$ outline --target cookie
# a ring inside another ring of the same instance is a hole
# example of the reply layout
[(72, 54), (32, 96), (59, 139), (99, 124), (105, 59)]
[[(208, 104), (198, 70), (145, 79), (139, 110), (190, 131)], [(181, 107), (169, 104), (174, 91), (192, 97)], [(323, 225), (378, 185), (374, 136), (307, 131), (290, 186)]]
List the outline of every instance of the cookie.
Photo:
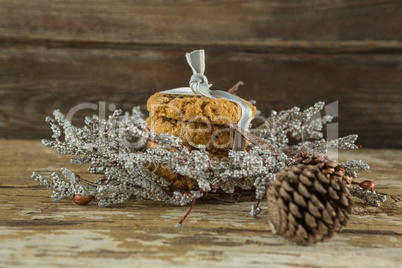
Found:
[(173, 188), (190, 191), (193, 187), (193, 186), (197, 185), (197, 181), (193, 179), (178, 174), (174, 174), (168, 167), (164, 167), (158, 166), (159, 167), (153, 166), (152, 165), (152, 169), (156, 175), (162, 177), (168, 181)]
[[(150, 117), (146, 119), (149, 128), (155, 130), (156, 134), (167, 133), (183, 139), (183, 143), (190, 151), (200, 144), (205, 145), (209, 154), (209, 158), (219, 161), (227, 161), (228, 151), (232, 148), (234, 133), (224, 124), (231, 123), (237, 123), (241, 117), (241, 108), (237, 104), (225, 99), (212, 99), (202, 96), (175, 95), (159, 93), (156, 93), (148, 99), (147, 108), (150, 113)], [(189, 190), (198, 183), (195, 180), (175, 173), (167, 167), (155, 166), (153, 172), (169, 181), (172, 187), (184, 190)], [(252, 110), (252, 116), (254, 117), (256, 113), (256, 108), (248, 102), (244, 101)], [(147, 146), (151, 148), (159, 146), (150, 141)]]
[[(211, 152), (210, 150), (208, 155), (210, 159), (218, 160), (222, 160), (228, 157), (228, 150), (212, 150)], [(148, 142), (147, 144), (147, 148), (154, 148), (159, 146), (160, 145), (153, 143), (155, 142)], [(194, 147), (186, 145), (184, 145), (189, 151), (190, 152), (195, 149)]]
[[(194, 122), (199, 123), (207, 123), (221, 125), (229, 123), (237, 123), (241, 117), (241, 109), (238, 104), (232, 102), (226, 99), (212, 99), (202, 96), (178, 95), (156, 93), (149, 98), (147, 104), (147, 109), (151, 115), (156, 115), (180, 121)], [(256, 113), (256, 107), (247, 101), (243, 100), (252, 110), (252, 116), (254, 117)]]
[[(166, 166), (159, 166), (151, 165), (150, 169), (157, 175), (167, 180), (173, 188), (190, 191), (196, 184), (197, 186), (197, 181), (186, 176), (176, 174)], [(221, 150), (214, 153), (209, 153), (208, 157), (212, 160), (221, 161), (229, 161), (227, 157), (229, 152)], [(151, 148), (158, 147), (158, 145), (152, 142), (147, 142), (147, 148)], [(188, 147), (190, 152), (193, 148)]]
[(166, 133), (181, 138), (183, 141), (183, 145), (195, 147), (200, 144), (205, 145), (207, 150), (211, 152), (218, 150), (228, 150), (232, 148), (233, 143), (234, 131), (227, 126), (221, 125), (206, 124), (190, 122), (180, 121), (163, 117), (156, 115), (154, 115), (147, 118), (146, 121), (150, 129), (155, 130), (156, 134)]

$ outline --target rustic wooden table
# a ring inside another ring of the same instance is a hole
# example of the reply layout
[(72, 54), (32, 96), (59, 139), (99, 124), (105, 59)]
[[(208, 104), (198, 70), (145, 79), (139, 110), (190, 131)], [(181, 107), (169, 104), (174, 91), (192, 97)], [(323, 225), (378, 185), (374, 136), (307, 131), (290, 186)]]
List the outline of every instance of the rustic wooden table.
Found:
[(251, 202), (235, 204), (219, 203), (198, 203), (190, 216), (181, 228), (174, 228), (175, 224), (187, 211), (189, 207), (178, 207), (147, 201), (137, 202), (131, 201), (108, 208), (99, 208), (95, 202), (85, 206), (77, 206), (69, 198), (56, 203), (50, 200), (51, 191), (39, 185), (29, 177), (34, 170), (48, 176), (62, 167), (72, 168), (82, 174), (86, 173), (86, 168), (69, 164), (69, 158), (43, 147), (39, 141), (11, 140), (0, 140), (1, 161), (0, 166), (0, 267), (23, 266), (48, 267), (135, 267), (209, 267), (402, 267), (402, 174), (402, 150), (374, 150), (364, 149), (356, 151), (342, 152), (341, 159), (361, 158), (372, 166), (371, 170), (360, 173), (360, 180), (369, 179), (375, 181), (378, 191), (388, 194), (388, 200), (379, 208), (368, 207), (359, 201), (347, 229), (327, 242), (316, 245), (302, 246), (294, 244), (272, 234), (266, 216), (266, 202), (262, 203), (263, 213), (256, 219), (249, 217)]

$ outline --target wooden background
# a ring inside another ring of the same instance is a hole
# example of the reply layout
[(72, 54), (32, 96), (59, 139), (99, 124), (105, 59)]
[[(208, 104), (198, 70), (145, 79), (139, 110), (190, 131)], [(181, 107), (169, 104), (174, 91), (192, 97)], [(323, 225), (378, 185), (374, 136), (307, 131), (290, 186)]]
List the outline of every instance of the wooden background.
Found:
[[(44, 118), (57, 108), (66, 113), (76, 105), (87, 102), (113, 104), (126, 111), (136, 104), (145, 107), (146, 99), (156, 91), (187, 85), (191, 73), (184, 56), (185, 52), (201, 48), (206, 50), (207, 63), (206, 74), (215, 89), (227, 90), (240, 79), (246, 84), (240, 90), (239, 95), (247, 99), (256, 99), (259, 108), (265, 116), (273, 109), (278, 110), (298, 106), (305, 108), (320, 100), (330, 103), (339, 100), (339, 121), (340, 136), (355, 133), (361, 135), (358, 143), (368, 147), (402, 148), (402, 1), (368, 0), (311, 1), (291, 0), (287, 1), (175, 0), (166, 1), (158, 0), (129, 1), (117, 0), (29, 1), (17, 0), (0, 0), (0, 138), (42, 138), (52, 136)], [(83, 113), (75, 120), (80, 122)]]

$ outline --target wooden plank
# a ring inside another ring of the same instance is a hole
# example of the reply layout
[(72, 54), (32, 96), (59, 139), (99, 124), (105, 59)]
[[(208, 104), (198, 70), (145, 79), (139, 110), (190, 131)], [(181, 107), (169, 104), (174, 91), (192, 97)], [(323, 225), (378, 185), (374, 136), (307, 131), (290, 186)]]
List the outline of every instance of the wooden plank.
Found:
[(54, 42), (61, 45), (76, 46), (90, 45), (95, 46), (143, 45), (147, 46), (151, 45), (165, 47), (169, 45), (179, 45), (204, 47), (220, 45), (234, 49), (238, 48), (257, 51), (330, 51), (334, 52), (373, 51), (400, 51), (402, 47), (401, 20), (400, 12), (402, 5), (401, 1), (373, 0), (334, 1), (320, 0), (313, 3), (299, 0), (283, 1), (205, 1), (193, 0), (165, 1), (153, 0), (129, 2), (121, 0), (53, 1), (40, 0), (34, 1), (12, 0), (0, 0), (0, 40), (4, 42), (41, 43), (48, 44)]
[[(330, 103), (339, 100), (339, 121), (340, 136), (356, 133), (360, 135), (358, 143), (368, 147), (402, 148), (402, 79), (400, 67), (402, 63), (402, 55), (362, 55), (358, 54), (338, 55), (326, 55), (294, 54), (290, 55), (232, 52), (223, 52), (219, 50), (207, 51), (207, 63), (206, 74), (215, 89), (227, 90), (239, 80), (245, 81), (245, 86), (239, 89), (239, 95), (247, 99), (256, 99), (258, 107), (266, 117), (273, 110), (287, 109), (296, 106), (306, 108), (320, 100)], [(99, 105), (99, 101), (105, 101), (107, 110), (110, 104), (127, 111), (138, 104), (144, 108), (148, 97), (157, 91), (187, 85), (191, 72), (185, 60), (183, 50), (168, 51), (152, 50), (91, 49), (69, 48), (50, 48), (24, 45), (13, 47), (4, 46), (0, 51), (0, 137), (37, 138), (50, 137), (50, 130), (44, 120), (45, 116), (51, 114), (54, 109), (60, 109), (64, 114), (77, 105), (83, 103), (91, 103)], [(78, 124), (83, 120), (83, 114), (90, 115), (99, 111), (87, 110), (78, 113), (73, 122)]]
[(359, 174), (360, 179), (373, 179), (378, 191), (388, 194), (388, 200), (379, 208), (368, 207), (357, 200), (354, 213), (346, 229), (327, 242), (316, 245), (299, 246), (273, 235), (267, 222), (266, 202), (262, 203), (262, 212), (257, 219), (249, 217), (250, 202), (234, 204), (197, 202), (194, 210), (181, 228), (174, 228), (175, 223), (186, 213), (188, 207), (178, 207), (147, 201), (136, 202), (132, 199), (126, 203), (106, 208), (100, 208), (94, 203), (84, 206), (77, 206), (68, 198), (56, 203), (50, 200), (51, 190), (39, 186), (29, 178), (32, 171), (38, 171), (47, 176), (63, 167), (72, 168), (86, 178), (85, 167), (70, 164), (67, 157), (58, 155), (54, 150), (42, 147), (39, 141), (11, 140), (0, 140), (0, 150), (6, 156), (0, 163), (0, 262), (6, 267), (24, 267), (34, 265), (38, 267), (72, 266), (115, 267), (176, 267), (185, 265), (191, 267), (335, 267), (398, 267), (402, 261), (402, 199), (401, 150), (360, 150), (341, 153), (341, 159), (361, 159), (369, 163), (372, 169)]

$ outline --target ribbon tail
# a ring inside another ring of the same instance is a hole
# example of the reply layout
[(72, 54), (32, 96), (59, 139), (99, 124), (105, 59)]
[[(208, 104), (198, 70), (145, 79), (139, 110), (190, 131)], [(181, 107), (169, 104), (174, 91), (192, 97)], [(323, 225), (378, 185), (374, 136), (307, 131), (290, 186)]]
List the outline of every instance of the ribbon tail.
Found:
[(251, 122), (252, 116), (252, 111), (250, 107), (242, 100), (240, 98), (225, 91), (217, 90), (215, 90), (211, 93), (216, 97), (221, 97), (229, 100), (236, 103), (240, 106), (242, 113), (242, 115), (240, 119), (237, 124), (240, 127), (246, 130), (248, 130)]
[(196, 50), (189, 53), (186, 53), (186, 58), (188, 63), (192, 69), (193, 73), (194, 74), (198, 73), (203, 75), (205, 71), (205, 51), (203, 50)]
[[(242, 100), (236, 96), (229, 93), (225, 91), (216, 90), (212, 92), (215, 96), (219, 96), (229, 100), (236, 103), (240, 106), (242, 114), (240, 119), (236, 125), (245, 131), (249, 129), (251, 121), (252, 116), (252, 112), (250, 107)], [(235, 133), (234, 140), (232, 148), (233, 151), (243, 151), (246, 143), (245, 138), (236, 129)]]

